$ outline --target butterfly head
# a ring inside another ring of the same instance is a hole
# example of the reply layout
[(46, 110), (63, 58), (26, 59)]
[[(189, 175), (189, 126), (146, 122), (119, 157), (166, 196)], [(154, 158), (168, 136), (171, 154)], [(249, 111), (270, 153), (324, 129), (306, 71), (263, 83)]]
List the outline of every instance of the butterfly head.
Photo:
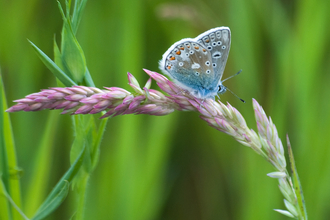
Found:
[(223, 94), (227, 91), (227, 87), (221, 84), (220, 83), (218, 90), (217, 94), (218, 93), (219, 94)]

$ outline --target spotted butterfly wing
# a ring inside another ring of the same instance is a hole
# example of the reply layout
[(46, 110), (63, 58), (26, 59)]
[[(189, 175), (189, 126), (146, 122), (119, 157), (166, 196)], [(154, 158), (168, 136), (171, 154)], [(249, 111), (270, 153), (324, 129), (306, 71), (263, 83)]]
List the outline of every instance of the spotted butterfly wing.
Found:
[(160, 68), (164, 73), (168, 75), (184, 88), (191, 92), (195, 96), (199, 98), (213, 98), (218, 93), (224, 68), (228, 55), (230, 44), (230, 33), (229, 28), (223, 27), (212, 29), (200, 35), (194, 39), (189, 38), (178, 41), (167, 50), (160, 63)]
[(211, 52), (212, 62), (212, 64), (216, 77), (214, 77), (218, 80), (221, 80), (229, 54), (231, 40), (231, 36), (230, 29), (227, 27), (221, 27), (217, 28), (211, 29), (210, 30), (203, 33), (194, 39), (201, 44)]
[(196, 42), (191, 39), (183, 39), (172, 46), (164, 55), (163, 60), (166, 62), (163, 62), (164, 67), (167, 74), (184, 88), (190, 91), (197, 96), (201, 91), (203, 94), (203, 88), (213, 88), (217, 82), (213, 80), (215, 76), (214, 71), (211, 65), (211, 55), (204, 46)]

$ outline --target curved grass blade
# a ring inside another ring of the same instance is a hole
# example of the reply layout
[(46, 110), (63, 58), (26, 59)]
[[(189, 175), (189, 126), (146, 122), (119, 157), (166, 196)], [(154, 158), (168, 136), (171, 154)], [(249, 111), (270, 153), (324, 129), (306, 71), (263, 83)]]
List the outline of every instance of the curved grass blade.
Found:
[[(17, 211), (18, 212), (20, 216), (19, 216), (16, 218), (14, 217), (13, 219), (21, 219), (21, 217), (25, 219), (26, 220), (30, 220), (27, 217), (15, 203), (6, 190), (2, 180), (0, 177), (0, 194), (1, 192), (4, 196)], [(10, 218), (0, 218), (3, 219), (8, 219)], [(0, 216), (1, 217), (1, 214)]]
[(42, 210), (35, 215), (31, 220), (38, 220), (42, 219), (46, 217), (54, 211), (65, 199), (68, 194), (70, 183), (66, 180), (64, 180), (62, 185), (59, 189), (59, 190), (51, 200), (44, 206)]
[(41, 205), (36, 213), (31, 220), (37, 220), (45, 218), (47, 216), (53, 212), (63, 201), (66, 197), (69, 189), (69, 186), (73, 179), (75, 177), (79, 170), (82, 164), (84, 158), (85, 152), (86, 147), (84, 147), (81, 152), (80, 154), (70, 168), (61, 179), (46, 199), (42, 205)]
[(57, 78), (66, 86), (71, 87), (69, 86), (77, 85), (73, 80), (56, 65), (49, 57), (34, 44), (29, 40), (28, 40), (29, 42), (33, 47), (37, 53), (38, 56), (47, 67), (55, 76)]

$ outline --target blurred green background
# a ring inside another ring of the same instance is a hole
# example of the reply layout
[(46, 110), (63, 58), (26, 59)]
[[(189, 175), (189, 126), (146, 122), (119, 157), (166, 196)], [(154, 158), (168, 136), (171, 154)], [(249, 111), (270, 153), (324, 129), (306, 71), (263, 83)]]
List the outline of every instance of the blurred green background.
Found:
[[(180, 1), (124, 0), (119, 1), (88, 1), (77, 35), (86, 57), (88, 68), (98, 88), (116, 86), (131, 90), (127, 83), (127, 72), (131, 72), (143, 85), (148, 78), (141, 68), (158, 71), (158, 62), (164, 53), (174, 42), (187, 37), (195, 37), (208, 29), (220, 26), (230, 26), (232, 34), (232, 44), (224, 77), (228, 77), (243, 68), (243, 73), (226, 82), (226, 86), (248, 102), (244, 104), (228, 92), (220, 98), (224, 102), (229, 102), (242, 113), (251, 128), (256, 129), (251, 101), (254, 97), (272, 118), (285, 145), (285, 133), (289, 134), (305, 196), (309, 219), (329, 219), (330, 187), (330, 73), (330, 0), (306, 0), (296, 1), (274, 0), (207, 0), (203, 1), (193, 0)], [(210, 127), (193, 112), (175, 112), (170, 115), (161, 117), (141, 115), (130, 115), (120, 116), (109, 120), (102, 144), (99, 163), (92, 175), (88, 187), (85, 219), (135, 219), (139, 220), (170, 219), (210, 220), (217, 219), (289, 219), (271, 210), (276, 208), (285, 209), (277, 181), (265, 175), (274, 169), (250, 149), (237, 143), (230, 137)], [(27, 41), (27, 37), (52, 58), (54, 33), (58, 39), (61, 32), (62, 20), (55, 1), (29, 0), (0, 0), (0, 65), (9, 107), (12, 101), (46, 88), (56, 86), (56, 80), (39, 59)], [(10, 114), (14, 132), (19, 166), (23, 169), (21, 181), (23, 211), (30, 217), (70, 165), (69, 158), (70, 149), (73, 139), (70, 115), (59, 115), (60, 111), (43, 111), (39, 112), (22, 112)], [(69, 219), (74, 211), (74, 192), (70, 192), (67, 199), (49, 219)], [(50, 119), (53, 124), (51, 128), (51, 144), (47, 150), (38, 148)], [(37, 180), (42, 184), (37, 195), (28, 190)], [(44, 154), (45, 161), (36, 161), (37, 154)], [(34, 173), (40, 173), (38, 179), (32, 178)]]

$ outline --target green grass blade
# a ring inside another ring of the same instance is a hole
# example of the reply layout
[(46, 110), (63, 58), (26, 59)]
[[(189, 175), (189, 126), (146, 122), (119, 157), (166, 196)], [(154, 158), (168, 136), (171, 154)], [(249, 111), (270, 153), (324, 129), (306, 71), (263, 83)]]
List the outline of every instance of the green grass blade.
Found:
[(87, 116), (81, 115), (77, 115), (72, 118), (73, 120), (73, 124), (75, 127), (75, 135), (76, 137), (72, 146), (70, 154), (70, 160), (72, 164), (74, 160), (80, 152), (81, 152), (82, 148), (86, 146), (86, 155), (83, 164), (85, 171), (89, 172), (91, 169), (91, 159), (90, 155), (91, 153), (93, 140), (93, 136), (92, 132), (95, 131), (95, 124), (93, 116), (89, 115)]
[(30, 41), (29, 41), (37, 53), (38, 56), (47, 67), (55, 76), (57, 78), (66, 86), (69, 87), (75, 85), (77, 85), (73, 80), (58, 67), (49, 57), (34, 44)]
[(12, 219), (10, 208), (10, 205), (7, 199), (4, 195), (6, 195), (6, 189), (4, 183), (3, 185), (2, 176), (1, 174), (0, 179), (0, 183), (1, 181), (0, 188), (0, 219)]
[[(4, 175), (8, 175), (7, 184), (7, 190), (14, 203), (19, 207), (21, 206), (21, 195), (19, 178), (20, 174), (20, 170), (17, 167), (17, 162), (16, 153), (13, 134), (9, 114), (4, 113), (7, 108), (6, 98), (5, 96), (3, 82), (0, 73), (0, 96), (2, 101), (0, 104), (0, 111), (1, 109), (0, 118), (0, 139), (2, 140), (0, 144), (4, 148), (1, 150), (3, 158), (2, 163), (8, 163), (2, 167), (7, 167), (8, 171), (1, 171)], [(12, 215), (13, 219), (21, 219), (20, 214), (12, 209)]]
[[(67, 15), (69, 15), (71, 10), (71, 0), (65, 0), (66, 12)], [(57, 2), (59, 2), (58, 0)]]
[(6, 190), (4, 186), (3, 182), (0, 177), (0, 192), (11, 204), (17, 211), (20, 214), (15, 218), (13, 219), (21, 219), (22, 216), (25, 220), (30, 220), (27, 217), (15, 203)]
[(293, 179), (293, 181), (295, 193), (297, 197), (297, 201), (299, 209), (298, 210), (301, 214), (302, 218), (303, 216), (302, 220), (306, 220), (308, 219), (307, 215), (307, 211), (303, 194), (302, 187), (298, 174), (295, 164), (294, 156), (292, 150), (288, 135), (287, 136), (287, 141), (288, 151), (290, 163)]
[(87, 67), (86, 66), (85, 81), (86, 85), (90, 87), (95, 87), (95, 85), (93, 81), (89, 71)]
[(95, 138), (94, 142), (92, 159), (93, 167), (95, 167), (98, 161), (99, 155), (99, 151), (101, 143), (103, 138), (104, 132), (105, 132), (107, 123), (109, 118), (105, 118), (107, 119), (102, 119), (102, 120), (99, 125), (97, 136)]
[[(77, 205), (76, 219), (78, 220), (83, 219), (84, 215), (86, 196), (86, 191), (90, 175), (94, 168), (93, 163), (96, 153), (94, 152), (100, 150), (94, 148), (94, 143), (97, 137), (95, 124), (94, 117), (90, 115), (88, 116), (77, 115), (73, 117), (73, 124), (75, 128), (75, 135), (76, 137), (71, 149), (70, 156), (72, 161), (73, 158), (76, 157), (77, 152), (81, 151), (82, 146), (85, 146), (86, 152), (83, 163), (82, 167), (83, 167), (73, 182), (74, 187), (75, 185), (80, 186), (74, 189), (77, 191), (76, 197)], [(98, 159), (98, 157), (95, 158)]]
[(40, 217), (45, 217), (52, 213), (62, 202), (65, 199), (69, 185), (78, 172), (83, 162), (84, 157), (86, 148), (83, 148), (80, 154), (70, 168), (61, 179), (57, 184), (49, 195), (44, 202), (40, 207), (33, 218), (32, 217), (33, 220), (40, 219), (42, 218)]
[(37, 156), (33, 161), (33, 167), (31, 172), (30, 170), (30, 177), (32, 181), (30, 183), (26, 190), (27, 194), (25, 196), (25, 212), (28, 216), (32, 216), (35, 212), (40, 204), (43, 202), (44, 196), (48, 189), (47, 185), (51, 175), (50, 168), (53, 161), (52, 159), (55, 146), (54, 145), (54, 140), (56, 136), (57, 125), (59, 120), (59, 113), (55, 112), (51, 112), (48, 118), (45, 130), (43, 134), (42, 139), (38, 147), (36, 147), (36, 152)]
[(66, 68), (63, 66), (62, 60), (62, 56), (59, 48), (56, 42), (56, 37), (54, 37), (54, 42), (53, 46), (54, 52), (54, 61), (55, 63), (58, 67), (66, 72), (68, 72), (64, 69)]
[[(9, 161), (8, 154), (5, 141), (4, 122), (4, 115), (5, 109), (4, 102), (6, 101), (4, 91), (1, 74), (0, 76), (0, 98), (1, 96), (0, 105), (0, 158), (0, 178), (1, 178), (3, 182), (3, 186), (0, 191), (4, 195), (6, 191), (10, 193), (10, 180)], [(0, 196), (0, 204), (1, 204), (0, 208), (1, 212), (0, 213), (0, 217), (3, 217), (3, 219), (13, 219), (12, 212), (12, 208), (5, 197), (4, 196)]]
[[(61, 46), (62, 62), (65, 69), (71, 75), (75, 82), (79, 83), (83, 81), (86, 71), (86, 63), (84, 54), (82, 49), (76, 38), (70, 22), (69, 14), (65, 15), (61, 6), (58, 1), (58, 6), (60, 10), (62, 17), (63, 21), (63, 25), (61, 37)], [(68, 10), (69, 5), (66, 3), (66, 9)]]
[(37, 213), (31, 220), (38, 220), (42, 219), (46, 217), (54, 211), (64, 200), (68, 194), (69, 188), (70, 183), (66, 180), (64, 180), (63, 183), (57, 192), (52, 199), (48, 201), (48, 203), (44, 206), (42, 210)]
[(76, 33), (77, 30), (83, 13), (83, 11), (86, 5), (87, 1), (88, 0), (80, 0), (82, 1), (76, 0), (75, 3), (73, 12), (72, 17), (72, 21), (71, 19), (73, 33)]

